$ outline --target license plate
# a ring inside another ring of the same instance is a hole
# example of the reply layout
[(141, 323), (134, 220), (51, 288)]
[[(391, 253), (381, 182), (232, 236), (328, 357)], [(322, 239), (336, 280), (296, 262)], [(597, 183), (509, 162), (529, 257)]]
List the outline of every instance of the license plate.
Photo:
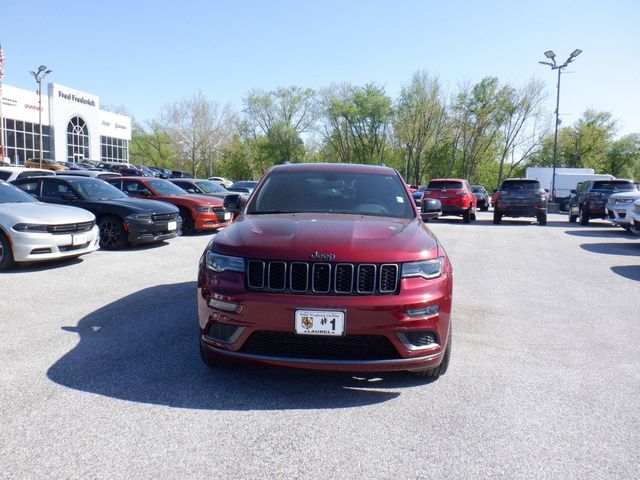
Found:
[(172, 231), (177, 229), (177, 222), (175, 221), (170, 221), (172, 222), (168, 222), (167, 227), (168, 230)]
[(224, 215), (224, 219), (226, 220), (230, 220), (231, 218), (231, 213), (229, 212), (225, 212)]
[(86, 243), (87, 243), (87, 238), (86, 234), (81, 234), (77, 235), (72, 235), (72, 245), (76, 246), (78, 245), (82, 245)]
[(345, 313), (340, 311), (326, 311), (304, 310), (297, 310), (295, 313), (295, 330), (297, 334), (308, 335), (316, 335), (339, 336), (344, 335), (345, 319)]

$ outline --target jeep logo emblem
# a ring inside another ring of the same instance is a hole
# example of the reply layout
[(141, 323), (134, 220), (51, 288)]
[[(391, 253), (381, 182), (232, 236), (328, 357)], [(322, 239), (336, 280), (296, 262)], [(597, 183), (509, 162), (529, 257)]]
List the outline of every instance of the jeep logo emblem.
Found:
[(321, 253), (316, 251), (316, 252), (311, 255), (310, 258), (311, 260), (328, 261), (334, 261), (336, 256), (335, 254), (329, 253)]

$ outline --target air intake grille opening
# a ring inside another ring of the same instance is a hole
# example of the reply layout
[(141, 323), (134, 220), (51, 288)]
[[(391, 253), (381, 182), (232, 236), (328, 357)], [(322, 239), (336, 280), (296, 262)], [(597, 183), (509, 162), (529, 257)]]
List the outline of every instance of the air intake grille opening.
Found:
[(340, 263), (336, 264), (294, 261), (290, 262), (272, 260), (268, 261), (255, 259), (249, 259), (248, 264), (246, 279), (248, 289), (269, 292), (279, 292), (313, 294), (346, 295), (392, 295), (398, 293), (399, 285), (399, 268), (397, 264), (372, 264)]

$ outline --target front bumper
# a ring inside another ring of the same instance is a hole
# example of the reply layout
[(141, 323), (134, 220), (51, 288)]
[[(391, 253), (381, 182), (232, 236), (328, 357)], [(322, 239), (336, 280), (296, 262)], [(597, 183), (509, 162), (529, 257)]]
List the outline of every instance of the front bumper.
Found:
[(232, 220), (232, 214), (229, 212), (196, 212), (194, 214), (194, 228), (197, 230), (202, 230), (219, 229), (228, 226)]
[(152, 243), (167, 240), (176, 237), (181, 230), (182, 221), (179, 215), (176, 219), (168, 221), (142, 222), (136, 221), (129, 221), (124, 224), (127, 231), (128, 241), (131, 243)]
[(630, 226), (631, 224), (630, 213), (633, 207), (633, 204), (627, 205), (623, 204), (619, 204), (615, 205), (607, 204), (606, 207), (607, 216), (610, 221), (618, 225), (623, 226)]
[[(245, 291), (243, 274), (227, 272), (218, 275), (201, 268), (197, 298), (201, 345), (208, 355), (227, 357), (248, 362), (307, 369), (339, 371), (386, 371), (417, 370), (437, 367), (443, 359), (447, 336), (450, 326), (452, 277), (448, 269), (439, 279), (427, 280), (416, 278), (402, 279), (399, 295), (359, 296), (335, 296), (283, 294)], [(300, 309), (342, 311), (345, 316), (345, 335), (338, 337), (299, 335), (295, 333), (295, 312)], [(418, 346), (411, 344), (406, 336), (428, 331), (433, 334), (434, 342)], [(438, 305), (437, 313), (425, 316), (412, 317), (406, 311), (422, 308), (428, 305)], [(210, 307), (210, 298), (237, 305), (237, 309), (232, 312)], [(224, 338), (210, 333), (217, 328), (229, 329), (229, 338)], [(377, 345), (383, 342), (384, 348), (379, 349), (367, 346), (370, 340)], [(289, 350), (283, 349), (281, 339), (296, 347)], [(271, 339), (278, 339), (278, 344), (270, 344)]]
[(74, 234), (66, 234), (62, 235), (46, 233), (24, 232), (17, 232), (11, 229), (10, 236), (14, 260), (18, 262), (43, 261), (61, 259), (69, 257), (73, 257), (90, 253), (99, 249), (99, 230), (98, 226), (94, 226), (91, 231)]

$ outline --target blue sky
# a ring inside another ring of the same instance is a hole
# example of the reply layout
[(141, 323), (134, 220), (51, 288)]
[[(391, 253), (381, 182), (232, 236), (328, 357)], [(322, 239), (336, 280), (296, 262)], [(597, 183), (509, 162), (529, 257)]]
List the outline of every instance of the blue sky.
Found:
[(305, 1), (276, 0), (151, 2), (146, 0), (70, 2), (3, 0), (0, 7), (0, 40), (6, 56), (4, 84), (35, 90), (35, 82), (28, 72), (43, 63), (53, 70), (47, 80), (101, 96), (102, 104), (124, 106), (139, 121), (158, 118), (166, 103), (189, 97), (200, 91), (211, 99), (241, 109), (243, 96), (252, 88), (270, 89), (290, 85), (319, 88), (342, 81), (358, 85), (376, 81), (393, 98), (416, 70), (424, 70), (439, 77), (446, 90), (452, 93), (461, 82), (476, 82), (489, 75), (519, 87), (535, 76), (547, 84), (549, 116), (555, 107), (555, 72), (537, 63), (546, 49), (554, 50), (562, 62), (576, 47), (584, 51), (562, 77), (560, 112), (565, 125), (573, 122), (588, 108), (610, 111), (620, 123), (619, 134), (640, 132), (640, 4), (639, 0), (581, 1), (447, 1), (381, 0)]

